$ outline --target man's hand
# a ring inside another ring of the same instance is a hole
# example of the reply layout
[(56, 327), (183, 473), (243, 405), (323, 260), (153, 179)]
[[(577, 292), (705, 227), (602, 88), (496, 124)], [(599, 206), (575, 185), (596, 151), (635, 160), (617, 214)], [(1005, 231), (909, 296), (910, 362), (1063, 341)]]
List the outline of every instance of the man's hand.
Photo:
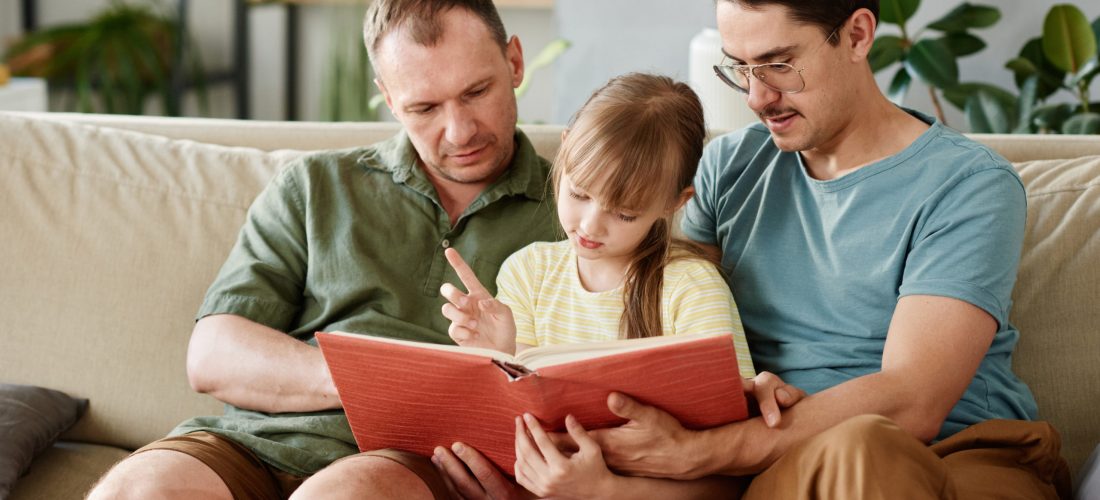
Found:
[(464, 293), (450, 283), (443, 284), (439, 292), (450, 302), (443, 305), (442, 314), (452, 322), (447, 332), (455, 342), (462, 346), (482, 347), (496, 350), (511, 354), (516, 352), (515, 336), (516, 332), (515, 322), (510, 308), (492, 297), (457, 251), (449, 247), (445, 252), (446, 258), (468, 291)]
[(451, 483), (464, 499), (493, 500), (518, 500), (535, 498), (535, 496), (517, 485), (507, 478), (487, 459), (479, 451), (461, 443), (454, 443), (451, 449), (436, 447), (431, 461)]
[(613, 470), (630, 475), (686, 480), (698, 478), (708, 474), (703, 468), (706, 460), (696, 452), (696, 442), (700, 437), (698, 432), (685, 429), (674, 417), (659, 409), (639, 403), (621, 393), (612, 393), (608, 398), (608, 407), (616, 415), (629, 421), (620, 427), (592, 431), (588, 433), (602, 449), (604, 459)]
[(781, 423), (781, 409), (789, 408), (806, 397), (806, 393), (797, 387), (785, 383), (777, 376), (767, 371), (759, 373), (754, 379), (743, 379), (743, 388), (751, 407), (756, 407), (768, 427), (775, 428)]

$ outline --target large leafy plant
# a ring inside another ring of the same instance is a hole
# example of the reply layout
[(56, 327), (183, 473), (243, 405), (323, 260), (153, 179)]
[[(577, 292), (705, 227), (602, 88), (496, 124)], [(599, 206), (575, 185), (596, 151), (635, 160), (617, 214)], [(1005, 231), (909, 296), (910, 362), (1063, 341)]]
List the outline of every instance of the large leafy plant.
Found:
[(985, 42), (970, 31), (988, 27), (1000, 20), (1000, 11), (995, 7), (965, 3), (915, 33), (909, 30), (908, 22), (919, 8), (920, 0), (883, 0), (880, 4), (880, 22), (898, 25), (901, 35), (880, 35), (876, 39), (869, 56), (872, 71), (877, 72), (898, 65), (888, 89), (888, 96), (896, 103), (901, 104), (914, 79), (927, 85), (938, 119), (946, 121), (937, 91), (943, 92), (946, 99), (961, 109), (965, 104), (959, 99), (985, 85), (977, 82), (964, 83), (959, 81), (958, 58), (974, 54), (986, 48)]
[[(172, 91), (173, 74), (183, 68), (174, 68), (173, 63), (181, 42), (177, 21), (170, 16), (156, 13), (150, 6), (127, 4), (120, 0), (113, 0), (107, 8), (87, 22), (62, 25), (33, 32), (14, 44), (5, 54), (3, 59), (11, 67), (13, 74), (48, 78), (53, 88), (72, 88), (76, 101), (65, 107), (76, 111), (139, 114), (144, 112), (146, 98), (152, 95), (160, 96), (165, 114), (176, 115), (180, 114), (180, 103)], [(206, 102), (201, 63), (193, 43), (188, 49), (190, 75), (199, 91), (200, 104), (205, 110)]]
[[(1041, 36), (1027, 41), (1016, 58), (1005, 64), (1013, 73), (1020, 94), (1014, 102), (1005, 102), (980, 92), (971, 98), (982, 103), (975, 107), (971, 122), (972, 129), (977, 132), (993, 132), (1091, 134), (1100, 134), (1100, 102), (1090, 102), (1089, 90), (1093, 80), (1100, 72), (1100, 56), (1097, 49), (1100, 44), (1100, 17), (1090, 24), (1078, 8), (1069, 4), (1060, 4), (1051, 8), (1045, 17)], [(1052, 97), (1065, 97), (1067, 93), (1075, 103), (1046, 103)]]

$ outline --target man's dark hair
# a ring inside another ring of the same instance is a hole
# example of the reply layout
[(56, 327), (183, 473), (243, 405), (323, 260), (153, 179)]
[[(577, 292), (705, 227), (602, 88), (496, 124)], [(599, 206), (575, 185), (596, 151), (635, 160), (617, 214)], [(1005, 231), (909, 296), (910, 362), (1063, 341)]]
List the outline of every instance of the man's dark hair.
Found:
[[(780, 5), (787, 9), (792, 20), (804, 24), (816, 26), (827, 36), (842, 25), (852, 13), (861, 8), (866, 8), (873, 13), (877, 21), (879, 14), (879, 0), (717, 0), (738, 4), (747, 9), (756, 9), (769, 5)], [(840, 41), (837, 37), (829, 38), (829, 43), (834, 45)]]
[(387, 34), (398, 27), (405, 26), (414, 42), (423, 46), (434, 46), (444, 34), (438, 16), (442, 13), (454, 8), (462, 8), (472, 13), (484, 22), (494, 40), (501, 48), (502, 52), (506, 49), (507, 41), (505, 29), (498, 12), (492, 0), (375, 0), (366, 13), (363, 31), (365, 45), (373, 62), (379, 42)]

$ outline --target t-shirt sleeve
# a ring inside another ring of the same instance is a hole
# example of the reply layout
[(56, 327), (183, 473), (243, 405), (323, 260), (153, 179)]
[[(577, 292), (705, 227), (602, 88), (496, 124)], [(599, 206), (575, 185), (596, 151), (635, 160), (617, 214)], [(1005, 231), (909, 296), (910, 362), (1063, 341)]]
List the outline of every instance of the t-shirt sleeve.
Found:
[(899, 292), (899, 296), (930, 295), (954, 298), (970, 303), (986, 311), (1002, 325), (1007, 321), (1023, 241), (1026, 218), (1026, 201), (1024, 188), (1016, 175), (1006, 168), (981, 170), (964, 178), (943, 195), (917, 230), (906, 263)]
[(669, 298), (669, 316), (673, 320), (673, 334), (697, 334), (732, 333), (740, 372), (743, 377), (755, 377), (755, 372), (746, 338), (737, 307), (728, 286), (716, 268), (709, 263), (693, 260), (679, 264), (683, 271), (669, 285), (674, 287)]
[(716, 200), (719, 195), (718, 179), (720, 154), (722, 150), (719, 144), (722, 140), (714, 140), (706, 147), (700, 161), (696, 176), (693, 183), (695, 194), (684, 207), (681, 223), (681, 229), (686, 237), (703, 244), (716, 245), (718, 241), (716, 216), (717, 210)]
[(284, 332), (292, 329), (292, 323), (300, 311), (307, 266), (307, 238), (305, 224), (305, 214), (301, 191), (294, 175), (296, 170), (293, 164), (273, 179), (252, 204), (236, 242), (213, 284), (209, 287), (196, 319), (215, 314), (234, 314)]
[(534, 277), (532, 273), (531, 258), (533, 253), (529, 247), (517, 252), (508, 257), (502, 265), (496, 280), (498, 290), (496, 298), (506, 305), (511, 309), (516, 325), (516, 343), (538, 346), (535, 329), (534, 302)]

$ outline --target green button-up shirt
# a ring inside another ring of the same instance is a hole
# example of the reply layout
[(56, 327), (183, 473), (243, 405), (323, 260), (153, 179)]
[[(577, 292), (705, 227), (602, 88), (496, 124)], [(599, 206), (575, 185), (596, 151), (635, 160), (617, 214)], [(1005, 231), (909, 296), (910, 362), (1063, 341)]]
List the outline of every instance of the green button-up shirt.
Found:
[[(553, 241), (561, 238), (549, 184), (549, 162), (537, 156), (527, 136), (517, 130), (515, 155), (510, 169), (468, 206), (453, 226), (434, 188), (418, 164), (415, 150), (404, 133), (374, 146), (309, 155), (292, 163), (263, 191), (251, 207), (236, 244), (206, 296), (197, 317), (225, 313), (238, 315), (282, 331), (313, 345), (316, 331), (345, 331), (439, 343), (452, 343), (446, 332), (450, 322), (439, 313), (445, 300), (438, 292), (444, 282), (462, 285), (444, 258), (444, 250), (451, 246), (460, 252), (486, 287), (495, 294), (495, 278), (501, 264), (512, 253), (534, 241)], [(312, 474), (335, 459), (358, 452), (343, 411), (296, 414), (268, 414), (227, 406), (225, 416), (192, 418), (175, 429), (173, 435), (202, 430), (223, 434), (253, 450), (263, 460), (283, 470), (299, 475)]]

